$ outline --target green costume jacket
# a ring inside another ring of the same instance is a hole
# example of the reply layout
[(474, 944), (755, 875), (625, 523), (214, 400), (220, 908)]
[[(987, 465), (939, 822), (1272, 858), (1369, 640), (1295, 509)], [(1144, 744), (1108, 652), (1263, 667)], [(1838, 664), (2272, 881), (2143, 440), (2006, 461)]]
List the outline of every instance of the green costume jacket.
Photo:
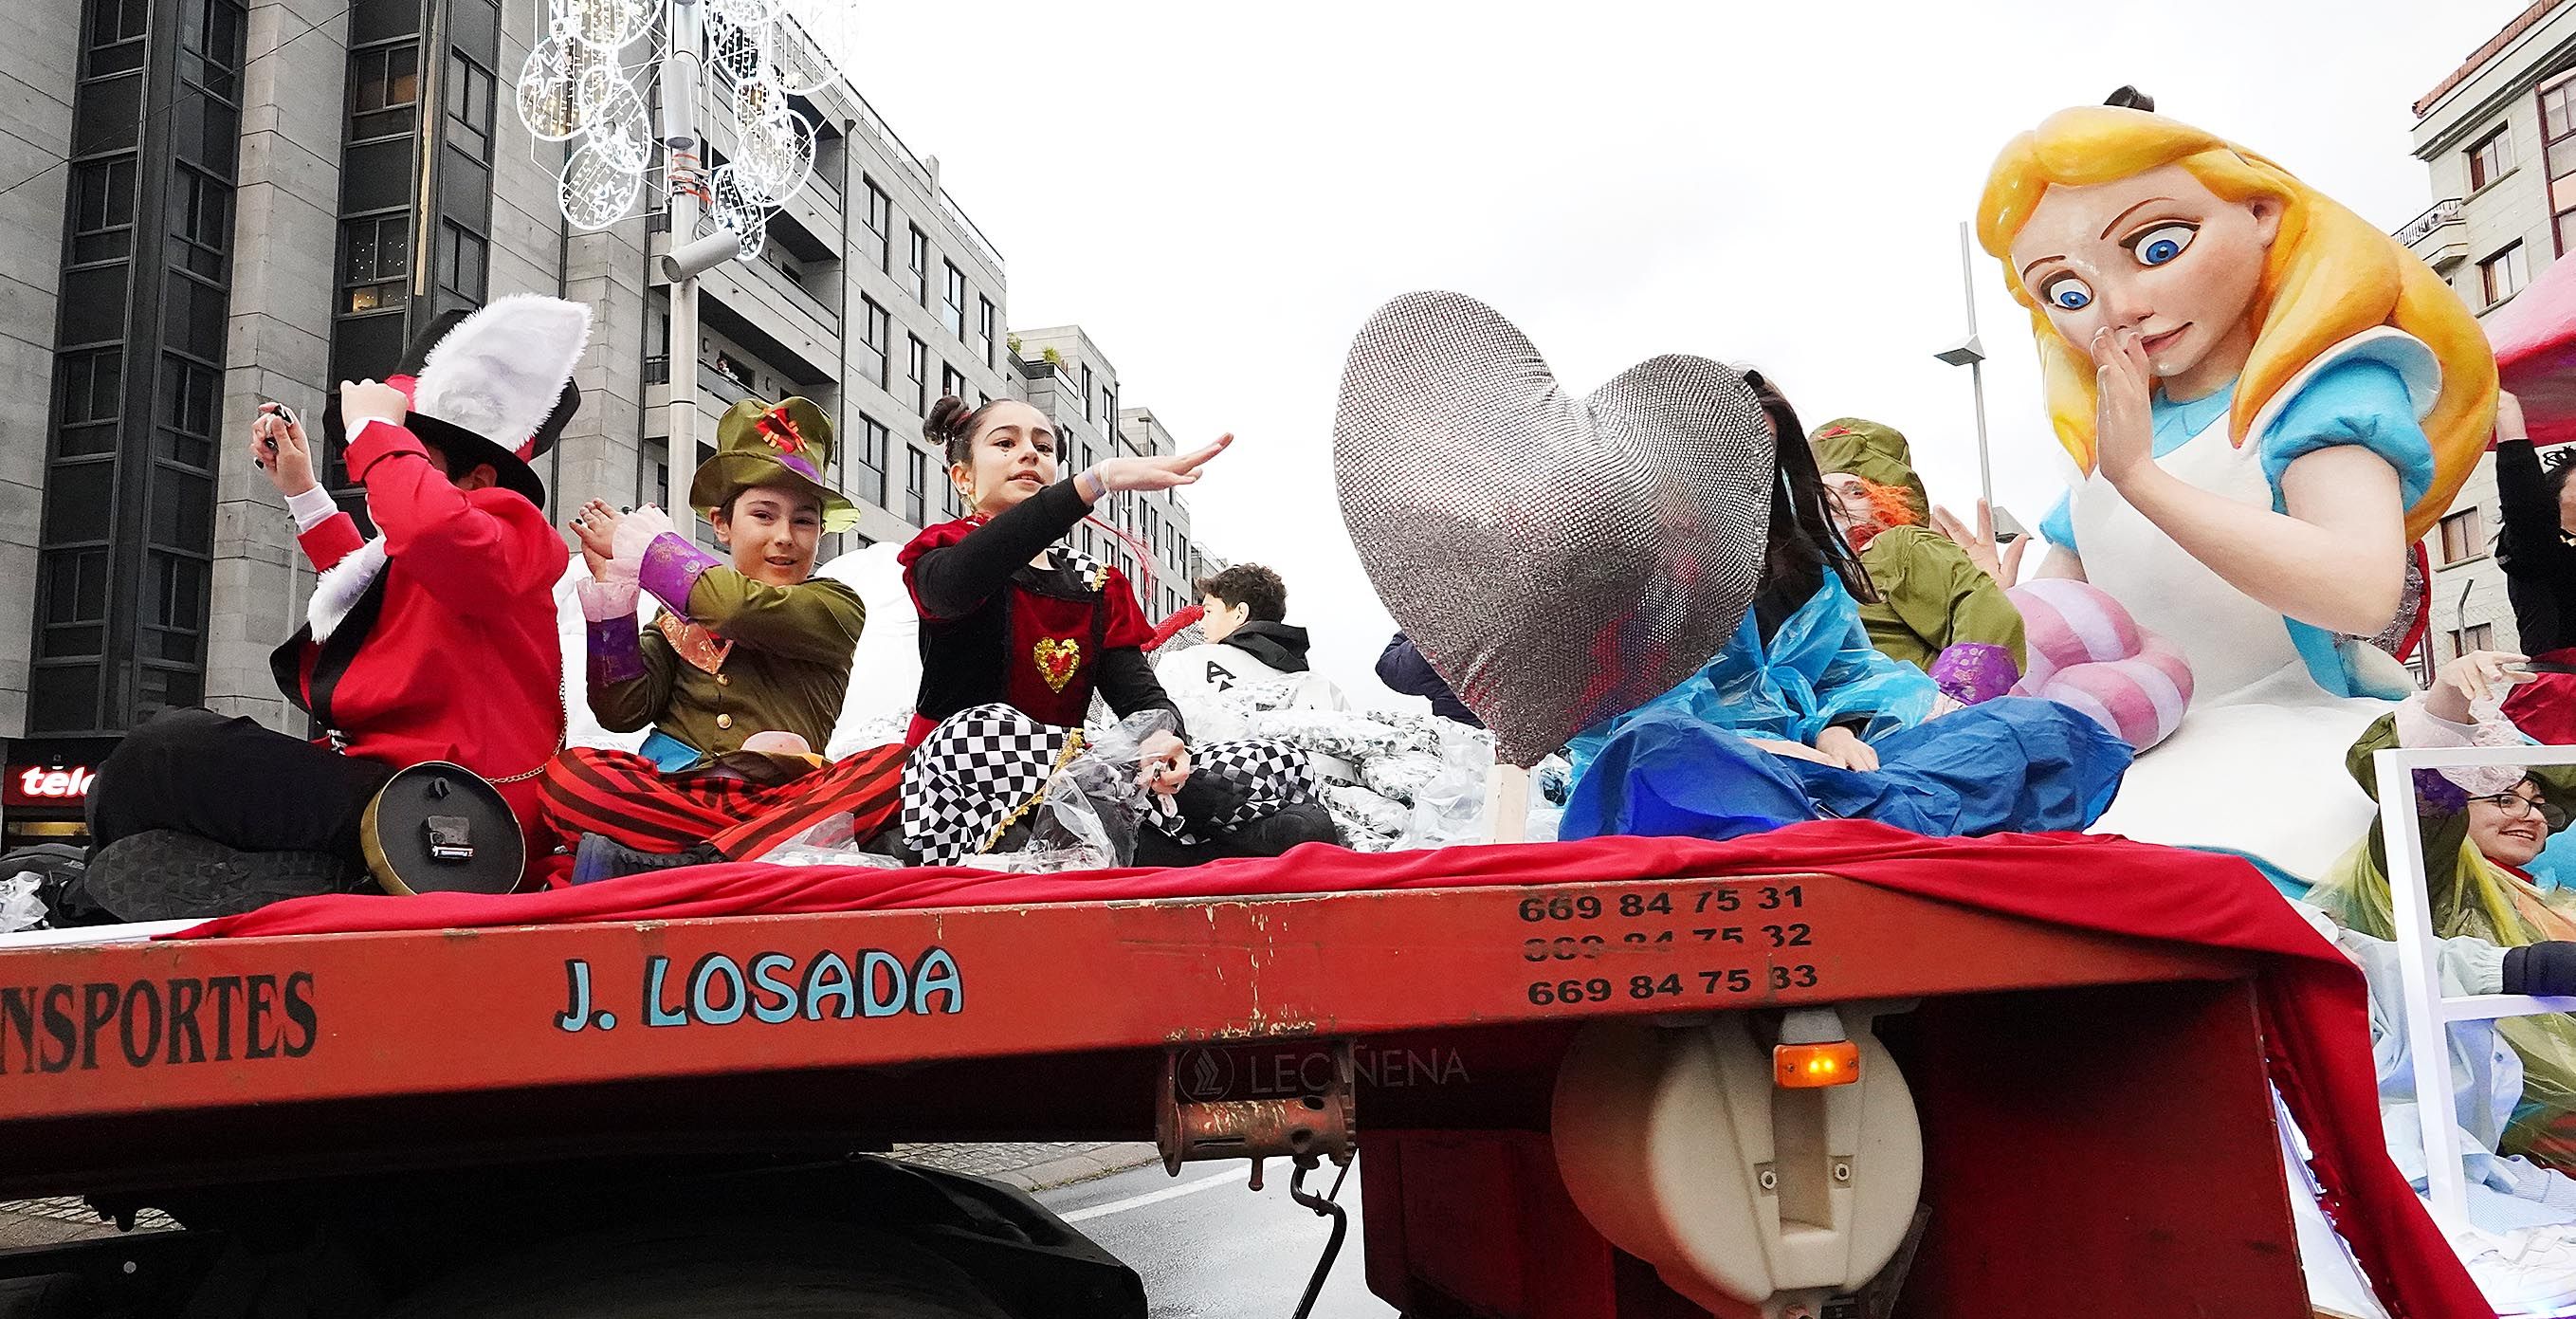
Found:
[(631, 731), (649, 725), (712, 759), (740, 749), (744, 739), (763, 730), (795, 733), (822, 755), (839, 718), (866, 609), (857, 594), (842, 582), (819, 578), (784, 588), (755, 581), (726, 564), (707, 567), (689, 588), (686, 624), (669, 612), (641, 633), (642, 676), (604, 682), (595, 671), (588, 688), (592, 712), (609, 731)]

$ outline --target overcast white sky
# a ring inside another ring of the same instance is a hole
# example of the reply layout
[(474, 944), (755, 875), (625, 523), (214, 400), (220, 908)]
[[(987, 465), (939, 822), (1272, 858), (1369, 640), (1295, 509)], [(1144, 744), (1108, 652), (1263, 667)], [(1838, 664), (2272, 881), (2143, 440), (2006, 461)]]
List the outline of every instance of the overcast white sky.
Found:
[[(915, 149), (941, 158), (947, 188), (1006, 255), (1012, 325), (1083, 324), (1120, 370), (1123, 403), (1152, 407), (1188, 444), (1231, 429), (1239, 443), (1190, 494), (1198, 537), (1221, 555), (1273, 565), (1290, 581), (1292, 619), (1315, 632), (1318, 667), (1369, 703), (1390, 702), (1369, 669), (1391, 626), (1343, 533), (1332, 476), (1330, 429), (1348, 340), (1374, 306), (1404, 291), (1442, 286), (1480, 297), (1517, 321), (1571, 386), (1584, 390), (1654, 353), (1685, 352), (1763, 366), (1812, 425), (1847, 413), (1887, 421), (1908, 433), (1935, 499), (1965, 509), (1977, 493), (1968, 374), (1930, 357), (1965, 332), (1956, 236), (2000, 144), (2054, 110), (2135, 82), (2170, 113), (2261, 150), (2388, 230), (2430, 203), (2426, 170), (2409, 153), (2410, 105), (2523, 7), (2519, 0), (2182, 0), (2119, 6), (2001, 0), (1503, 6), (1490, 3), (979, 3), (863, 6), (847, 73)], [(2031, 524), (2056, 497), (2064, 461), (2040, 415), (2026, 323), (1981, 252), (1976, 271), (1998, 499)]]

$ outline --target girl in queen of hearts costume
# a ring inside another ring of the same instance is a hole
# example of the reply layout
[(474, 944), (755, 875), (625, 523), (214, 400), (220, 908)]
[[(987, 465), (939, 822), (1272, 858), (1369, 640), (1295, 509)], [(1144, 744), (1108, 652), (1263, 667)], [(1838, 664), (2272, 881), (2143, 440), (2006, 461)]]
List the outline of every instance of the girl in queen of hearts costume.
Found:
[[(2408, 673), (2368, 642), (2398, 611), (2408, 548), (2442, 514), (2484, 447), (2497, 403), (2497, 371), (2482, 330), (2449, 287), (2394, 240), (2256, 153), (2147, 110), (2103, 106), (2065, 109), (2005, 146), (1977, 211), (1982, 245), (2003, 261), (2009, 290), (2033, 315), (2049, 416), (2081, 474), (2042, 529), (2053, 548), (2039, 575), (2088, 579), (2187, 653), (2197, 687), (2175, 736), (2138, 760), (2099, 829), (2149, 841), (2231, 848), (2313, 881), (2369, 826), (2373, 808), (2337, 770), (2357, 735), (2413, 688)], [(2245, 774), (2254, 766), (2278, 766), (2259, 801), (2244, 797)]]

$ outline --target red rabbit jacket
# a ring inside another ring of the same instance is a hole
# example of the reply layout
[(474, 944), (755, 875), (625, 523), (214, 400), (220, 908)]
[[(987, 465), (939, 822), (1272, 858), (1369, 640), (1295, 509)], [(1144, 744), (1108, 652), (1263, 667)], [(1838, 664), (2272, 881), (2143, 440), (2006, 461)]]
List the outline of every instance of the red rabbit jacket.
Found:
[(320, 573), (310, 623), (272, 654), (272, 669), (285, 695), (310, 712), (344, 752), (399, 767), (430, 761), (455, 762), (498, 784), (529, 837), (532, 866), (551, 848), (537, 846), (538, 771), (561, 745), (564, 723), (561, 652), (554, 589), (569, 563), (569, 550), (540, 510), (520, 494), (500, 488), (463, 492), (432, 466), (420, 441), (403, 426), (370, 420), (348, 439), (345, 465), (362, 484), (381, 539), (366, 542), (345, 511), (301, 534), (299, 543)]

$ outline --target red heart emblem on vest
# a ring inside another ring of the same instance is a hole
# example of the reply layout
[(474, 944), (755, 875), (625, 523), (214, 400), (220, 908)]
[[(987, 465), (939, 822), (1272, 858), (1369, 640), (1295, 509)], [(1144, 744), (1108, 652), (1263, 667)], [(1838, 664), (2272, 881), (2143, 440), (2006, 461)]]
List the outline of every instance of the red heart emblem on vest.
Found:
[(1033, 653), (1038, 672), (1051, 691), (1061, 694), (1075, 677), (1081, 662), (1081, 646), (1079, 641), (1071, 638), (1045, 638), (1036, 643)]

